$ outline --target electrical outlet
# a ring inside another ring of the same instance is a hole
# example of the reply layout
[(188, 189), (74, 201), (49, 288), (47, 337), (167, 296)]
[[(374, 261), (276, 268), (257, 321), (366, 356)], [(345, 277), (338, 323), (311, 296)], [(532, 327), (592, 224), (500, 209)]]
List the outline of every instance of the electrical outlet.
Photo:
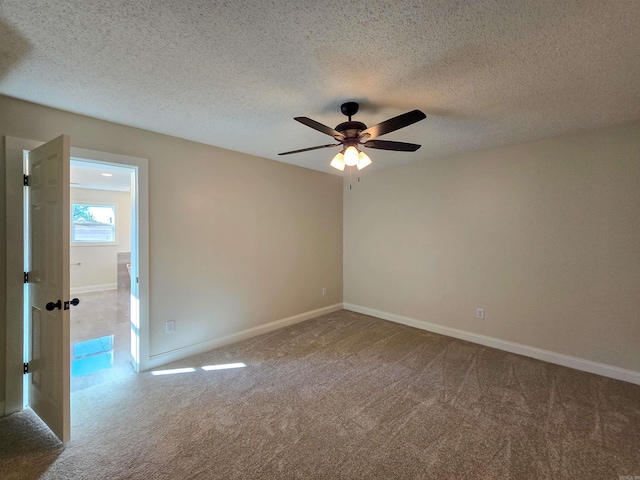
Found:
[(175, 321), (173, 320), (171, 320), (166, 322), (166, 332), (167, 334), (174, 333), (175, 331)]
[(322, 288), (322, 296), (326, 296), (326, 290), (327, 290), (326, 288)]
[(485, 311), (483, 308), (478, 308), (476, 314), (476, 318), (479, 319), (484, 319)]

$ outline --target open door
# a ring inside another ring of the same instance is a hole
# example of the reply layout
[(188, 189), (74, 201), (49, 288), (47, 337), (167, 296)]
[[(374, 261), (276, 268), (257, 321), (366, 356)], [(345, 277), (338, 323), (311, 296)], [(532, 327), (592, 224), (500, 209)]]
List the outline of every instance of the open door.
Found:
[(30, 326), (29, 384), (29, 405), (36, 413), (64, 443), (70, 440), (70, 321), (69, 246), (70, 224), (69, 190), (70, 182), (70, 141), (68, 136), (63, 135), (29, 152), (28, 168), (28, 219), (29, 223), (28, 284), (28, 314)]

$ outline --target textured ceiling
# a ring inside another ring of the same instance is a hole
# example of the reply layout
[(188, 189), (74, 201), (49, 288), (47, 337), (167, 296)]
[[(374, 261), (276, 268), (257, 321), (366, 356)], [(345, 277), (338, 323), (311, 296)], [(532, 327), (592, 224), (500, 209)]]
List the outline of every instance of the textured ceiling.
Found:
[(412, 109), (422, 109), (427, 119), (383, 138), (423, 144), (415, 154), (369, 150), (375, 169), (454, 153), (549, 136), (568, 131), (640, 119), (640, 2), (636, 0), (549, 0), (383, 1), (321, 0), (305, 3), (273, 0), (225, 1), (185, 0), (0, 0), (0, 93), (57, 108), (324, 171), (337, 172), (327, 166), (334, 151), (328, 149), (278, 158), (277, 152), (330, 143), (332, 139), (292, 120), (293, 116), (306, 116), (332, 127), (345, 120), (338, 106), (349, 99), (361, 102), (361, 111), (353, 118), (370, 126)]

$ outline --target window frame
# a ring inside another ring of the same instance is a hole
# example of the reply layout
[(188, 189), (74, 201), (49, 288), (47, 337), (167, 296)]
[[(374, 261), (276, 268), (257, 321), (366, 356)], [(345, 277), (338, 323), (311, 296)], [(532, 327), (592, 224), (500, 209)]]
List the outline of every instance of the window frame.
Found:
[[(70, 246), (74, 247), (81, 246), (79, 247), (100, 246), (119, 246), (119, 204), (115, 202), (89, 201), (75, 200), (70, 201), (70, 224), (71, 228), (70, 237)], [(114, 210), (114, 221), (113, 225), (114, 231), (114, 240), (112, 241), (101, 242), (79, 241), (74, 241), (74, 232), (73, 209), (74, 205), (92, 206), (99, 207), (112, 207)]]

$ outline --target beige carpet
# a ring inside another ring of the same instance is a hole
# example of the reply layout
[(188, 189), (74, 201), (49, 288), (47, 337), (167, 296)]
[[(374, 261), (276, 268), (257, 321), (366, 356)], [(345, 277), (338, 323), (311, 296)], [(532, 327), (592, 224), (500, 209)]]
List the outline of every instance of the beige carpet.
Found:
[(73, 393), (72, 441), (62, 447), (28, 410), (0, 420), (0, 479), (117, 479), (279, 479), (401, 478), (510, 479), (617, 479), (622, 475), (640, 475), (640, 386), (588, 374), (345, 311), (328, 315), (182, 361), (172, 367), (246, 362), (246, 368), (155, 377), (147, 373)]

